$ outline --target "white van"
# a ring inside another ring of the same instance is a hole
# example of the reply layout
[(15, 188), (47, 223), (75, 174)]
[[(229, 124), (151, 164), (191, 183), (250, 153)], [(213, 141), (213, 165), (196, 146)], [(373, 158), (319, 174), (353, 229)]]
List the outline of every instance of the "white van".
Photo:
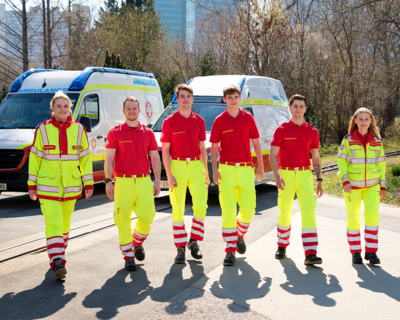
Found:
[[(281, 82), (272, 78), (257, 76), (229, 75), (216, 75), (218, 76), (196, 77), (190, 80), (187, 84), (194, 89), (194, 102), (192, 106), (192, 110), (204, 118), (206, 124), (207, 140), (206, 142), (208, 165), (211, 181), (212, 179), (212, 169), (209, 138), (214, 119), (226, 109), (226, 105), (223, 101), (223, 87), (232, 84), (238, 84), (241, 89), (241, 108), (254, 116), (260, 135), (260, 139), (266, 175), (264, 180), (255, 184), (265, 183), (274, 179), (269, 160), (270, 145), (273, 133), (278, 126), (284, 122), (289, 121), (291, 116), (288, 107), (288, 101)], [(152, 128), (155, 133), (159, 146), (159, 151), (161, 148), (160, 140), (162, 125), (164, 120), (178, 109), (176, 98), (175, 94), (171, 103), (161, 115)], [(168, 184), (164, 167), (162, 165), (162, 188), (168, 188)], [(252, 161), (257, 168), (257, 158), (252, 145)], [(210, 187), (216, 187), (212, 180)]]
[(55, 92), (61, 90), (69, 96), (73, 104), (72, 109), (72, 119), (79, 121), (86, 126), (92, 155), (94, 176), (94, 183), (102, 182), (104, 178), (105, 141), (108, 131), (126, 120), (122, 112), (123, 101), (128, 96), (135, 96), (139, 101), (141, 109), (139, 121), (146, 125), (152, 125), (164, 109), (163, 102), (159, 86), (153, 74), (124, 70), (108, 68), (89, 67), (82, 71), (34, 70), (27, 71), (14, 81), (8, 94), (0, 106), (0, 191), (27, 191), (28, 169), (28, 161), (29, 151), (32, 145), (36, 126), (51, 116), (50, 102)]

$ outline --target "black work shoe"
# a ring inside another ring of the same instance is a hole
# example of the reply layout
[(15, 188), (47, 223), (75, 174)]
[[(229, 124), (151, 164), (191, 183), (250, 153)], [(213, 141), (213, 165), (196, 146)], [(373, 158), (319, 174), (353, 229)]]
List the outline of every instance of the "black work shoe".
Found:
[(134, 246), (135, 252), (135, 258), (139, 261), (143, 261), (145, 258), (145, 252), (143, 246)]
[(185, 247), (183, 246), (181, 246), (177, 248), (177, 257), (176, 255), (174, 263), (175, 262), (177, 264), (184, 264), (185, 262)]
[(199, 248), (198, 242), (196, 240), (190, 239), (188, 243), (187, 244), (187, 248), (191, 250), (191, 254), (194, 259), (202, 259), (202, 253)]
[(133, 257), (129, 257), (131, 258), (127, 258), (129, 259), (125, 261), (125, 270), (130, 271), (135, 271), (137, 270), (134, 258)]
[(377, 256), (376, 253), (368, 252), (366, 252), (365, 255), (365, 259), (370, 261), (368, 262), (373, 265), (378, 264), (380, 264), (380, 260)]
[(57, 279), (61, 279), (66, 277), (65, 276), (67, 273), (66, 269), (62, 262), (60, 258), (58, 258), (53, 261), (54, 263), (53, 269), (55, 278)]
[(356, 252), (352, 254), (352, 263), (355, 264), (362, 264), (362, 258), (360, 252)]
[(236, 260), (235, 253), (231, 252), (228, 252), (225, 257), (223, 263), (224, 266), (234, 266), (236, 262)]
[(246, 251), (246, 245), (244, 241), (244, 238), (242, 237), (238, 237), (237, 246), (237, 252), (240, 254), (244, 254)]
[(318, 264), (322, 264), (322, 259), (313, 254), (311, 254), (307, 256), (304, 262), (305, 265), (311, 265)]
[(278, 259), (284, 259), (285, 257), (286, 252), (286, 248), (284, 247), (278, 247), (278, 248), (275, 254), (275, 258)]

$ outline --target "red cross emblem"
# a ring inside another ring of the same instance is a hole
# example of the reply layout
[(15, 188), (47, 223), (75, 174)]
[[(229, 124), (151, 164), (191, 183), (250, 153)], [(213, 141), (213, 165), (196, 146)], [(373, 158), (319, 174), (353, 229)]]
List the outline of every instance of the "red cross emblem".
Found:
[(152, 107), (149, 101), (148, 103), (147, 101), (146, 106), (146, 113), (149, 118), (153, 117), (152, 116), (153, 111), (152, 113)]
[(91, 141), (91, 146), (94, 150), (96, 147), (96, 141), (97, 140), (93, 139)]

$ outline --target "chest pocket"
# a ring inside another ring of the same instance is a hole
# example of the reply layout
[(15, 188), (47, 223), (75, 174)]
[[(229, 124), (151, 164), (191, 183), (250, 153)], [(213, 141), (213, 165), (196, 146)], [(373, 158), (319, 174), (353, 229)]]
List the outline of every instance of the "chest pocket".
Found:
[(370, 153), (375, 154), (375, 158), (378, 159), (379, 157), (380, 152), (381, 148), (381, 146), (369, 146), (369, 149)]
[[(356, 145), (352, 146), (350, 146), (350, 151), (351, 159), (355, 159), (357, 158), (357, 154), (361, 152), (361, 150), (363, 147)], [(359, 155), (359, 158), (361, 158), (361, 155)]]

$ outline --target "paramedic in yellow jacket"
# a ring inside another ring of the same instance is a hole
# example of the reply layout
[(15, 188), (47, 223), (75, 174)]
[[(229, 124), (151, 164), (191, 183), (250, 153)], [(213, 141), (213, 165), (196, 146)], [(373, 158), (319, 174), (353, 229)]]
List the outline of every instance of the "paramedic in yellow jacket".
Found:
[(337, 160), (339, 171), (338, 175), (342, 182), (347, 213), (347, 237), (352, 255), (352, 263), (357, 264), (362, 264), (361, 251), (360, 214), (361, 214), (361, 202), (362, 198), (364, 202), (365, 231), (364, 233), (365, 241), (365, 258), (372, 264), (379, 264), (380, 261), (376, 254), (378, 247), (379, 211), (379, 206), (380, 200), (386, 196), (386, 183), (385, 178), (386, 160), (378, 128), (376, 127), (375, 120), (370, 110), (366, 108), (359, 108), (352, 117), (349, 128), (349, 134), (345, 136), (341, 144)]
[(82, 196), (82, 180), (84, 185), (86, 199), (93, 195), (93, 176), (91, 155), (86, 132), (82, 125), (73, 121), (70, 115), (71, 102), (67, 95), (61, 92), (57, 92), (51, 101), (50, 106), (53, 112), (50, 119), (38, 125), (35, 132), (34, 142), (30, 151), (28, 188), (30, 198), (35, 201), (39, 199), (46, 226), (47, 251), (50, 259), (50, 265), (57, 279), (64, 278), (67, 272), (65, 268), (66, 259), (65, 252), (68, 243), (72, 212), (77, 198)]

